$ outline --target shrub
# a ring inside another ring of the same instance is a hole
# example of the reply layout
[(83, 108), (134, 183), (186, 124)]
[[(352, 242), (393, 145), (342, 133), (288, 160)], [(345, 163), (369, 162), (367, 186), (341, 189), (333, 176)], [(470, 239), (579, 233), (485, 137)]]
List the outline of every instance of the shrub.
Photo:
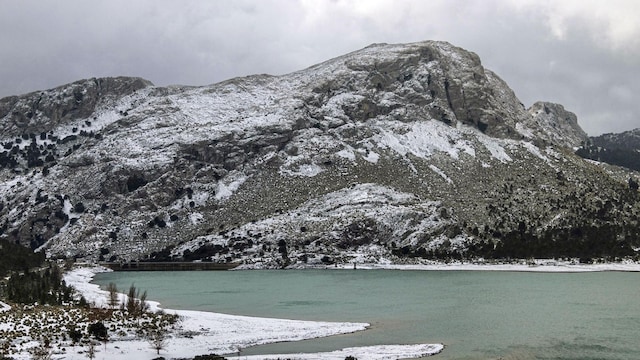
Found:
[(109, 292), (109, 296), (108, 303), (109, 301), (109, 306), (113, 309), (117, 308), (118, 304), (119, 304), (118, 291), (117, 287), (115, 283), (111, 282), (112, 283), (109, 283), (107, 287), (107, 291)]
[(89, 335), (94, 337), (99, 340), (104, 341), (108, 337), (107, 333), (107, 329), (103, 323), (98, 321), (89, 325), (88, 329)]
[(149, 305), (146, 300), (147, 296), (147, 292), (145, 290), (141, 295), (134, 285), (131, 285), (128, 292), (127, 297), (126, 304), (122, 304), (124, 307), (134, 318), (140, 316), (149, 309)]
[(75, 328), (73, 328), (68, 331), (68, 333), (69, 337), (74, 345), (79, 342), (82, 339), (83, 335), (81, 331)]
[(83, 203), (81, 202), (77, 202), (74, 207), (74, 211), (77, 213), (83, 213), (85, 211), (85, 207)]
[(193, 360), (225, 360), (227, 359), (223, 357), (216, 354), (209, 354), (205, 355), (201, 355), (195, 356)]

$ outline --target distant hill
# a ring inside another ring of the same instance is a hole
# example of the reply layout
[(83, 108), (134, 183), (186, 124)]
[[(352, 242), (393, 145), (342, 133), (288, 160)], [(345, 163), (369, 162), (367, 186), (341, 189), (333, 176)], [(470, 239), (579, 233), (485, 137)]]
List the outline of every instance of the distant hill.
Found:
[(640, 128), (633, 130), (615, 134), (606, 134), (595, 137), (590, 137), (588, 141), (584, 142), (580, 148), (575, 152), (581, 157), (631, 169), (631, 170), (640, 171)]

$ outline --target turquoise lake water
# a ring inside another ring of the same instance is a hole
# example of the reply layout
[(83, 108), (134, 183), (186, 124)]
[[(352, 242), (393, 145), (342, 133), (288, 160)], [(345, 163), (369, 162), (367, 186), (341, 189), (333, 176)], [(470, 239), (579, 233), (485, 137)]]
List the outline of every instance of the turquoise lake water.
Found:
[(372, 325), (370, 329), (358, 333), (292, 343), (273, 344), (247, 349), (241, 354), (285, 353), (329, 351), (346, 347), (383, 344), (444, 343), (446, 350), (432, 359), (540, 359), (569, 360), (610, 359), (623, 360), (640, 359), (640, 273), (609, 272), (589, 273), (546, 273), (467, 271), (335, 270), (275, 270), (269, 271), (122, 272), (97, 274), (94, 282), (104, 287), (114, 281), (120, 289), (127, 289), (133, 283), (139, 289), (148, 290), (149, 298), (161, 302), (165, 308), (208, 311), (242, 315), (309, 320), (367, 322)]

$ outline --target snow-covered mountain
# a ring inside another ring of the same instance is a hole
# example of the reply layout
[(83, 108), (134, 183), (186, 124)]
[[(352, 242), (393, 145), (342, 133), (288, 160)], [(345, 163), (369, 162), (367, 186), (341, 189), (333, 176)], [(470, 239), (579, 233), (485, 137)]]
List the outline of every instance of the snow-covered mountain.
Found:
[(538, 103), (526, 110), (510, 88), (494, 73), (483, 67), (477, 55), (443, 42), (428, 42), (398, 45), (377, 44), (297, 72), (281, 76), (258, 75), (233, 79), (205, 87), (157, 87), (140, 78), (109, 78), (84, 80), (50, 90), (0, 99), (0, 141), (4, 147), (0, 155), (0, 236), (61, 257), (78, 256), (116, 261), (147, 259), (238, 261), (258, 268), (354, 261), (413, 261), (418, 258), (568, 256), (634, 256), (638, 244), (638, 193), (627, 184), (629, 174), (580, 159), (571, 149), (587, 139), (575, 116), (558, 104)]

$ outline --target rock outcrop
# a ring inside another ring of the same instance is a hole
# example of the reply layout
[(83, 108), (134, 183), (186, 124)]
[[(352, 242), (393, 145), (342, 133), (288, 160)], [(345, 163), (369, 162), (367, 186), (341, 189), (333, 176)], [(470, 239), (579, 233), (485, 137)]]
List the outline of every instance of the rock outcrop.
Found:
[(2, 119), (3, 137), (7, 138), (30, 134), (40, 135), (78, 119), (90, 119), (94, 113), (101, 104), (110, 103), (145, 87), (154, 85), (149, 81), (139, 78), (117, 77), (119, 78), (103, 78), (83, 80), (46, 91), (39, 91), (21, 96), (13, 96), (0, 99), (0, 119)]
[(357, 97), (342, 105), (344, 114), (348, 119), (362, 121), (379, 116), (387, 116), (404, 121), (429, 118), (439, 120), (454, 127), (458, 123), (474, 126), (483, 132), (493, 136), (521, 138), (515, 128), (515, 124), (529, 117), (511, 90), (493, 73), (485, 69), (477, 55), (446, 43), (426, 42), (406, 45), (375, 44), (357, 52), (334, 59), (310, 69), (333, 73), (318, 84), (312, 84), (312, 97), (305, 100), (308, 104), (322, 109), (342, 94), (347, 93)]
[(556, 144), (568, 148), (574, 148), (579, 146), (588, 139), (588, 135), (582, 130), (578, 124), (577, 117), (574, 113), (567, 111), (562, 105), (546, 102), (536, 102), (527, 110), (532, 117), (525, 124), (534, 129), (534, 136), (545, 140), (550, 143)]

